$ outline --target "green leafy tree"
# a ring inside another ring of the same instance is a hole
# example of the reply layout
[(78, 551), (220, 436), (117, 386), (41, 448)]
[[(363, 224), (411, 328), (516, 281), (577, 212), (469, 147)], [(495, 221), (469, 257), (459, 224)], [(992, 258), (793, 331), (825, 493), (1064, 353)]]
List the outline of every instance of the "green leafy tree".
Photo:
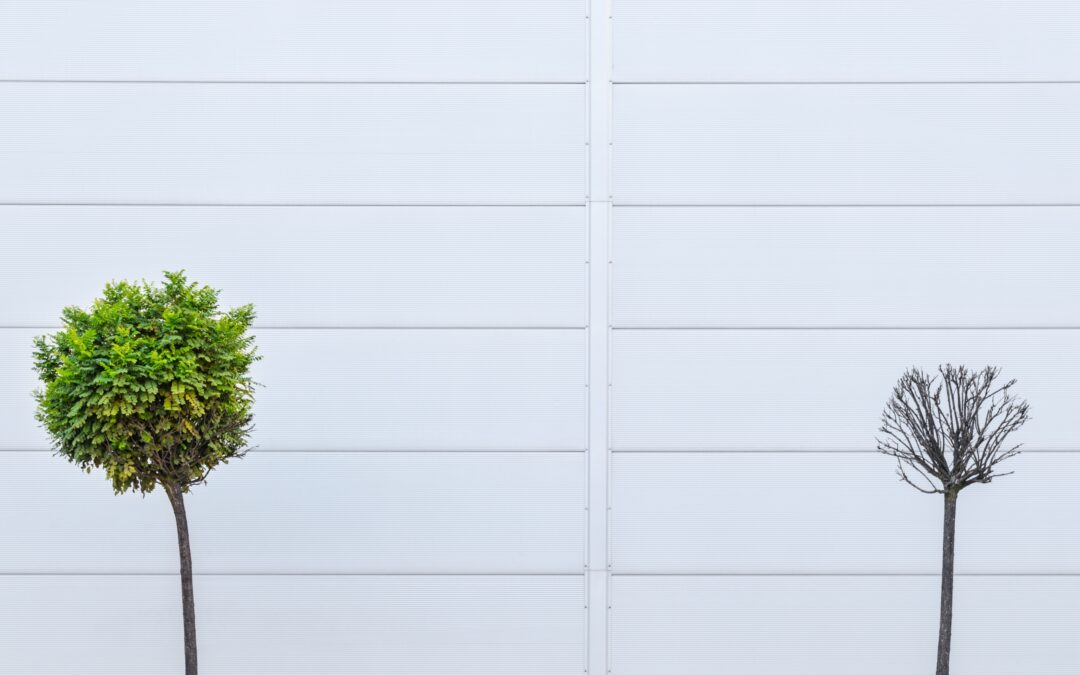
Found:
[(63, 330), (34, 340), (35, 368), (45, 387), (34, 394), (38, 404), (36, 416), (51, 437), (57, 453), (88, 472), (102, 468), (117, 494), (133, 490), (145, 494), (160, 486), (168, 496), (175, 515), (180, 556), (186, 675), (198, 674), (191, 554), (184, 495), (192, 486), (203, 482), (213, 468), (245, 453), (251, 428), (254, 385), (248, 370), (258, 357), (249, 330), (256, 314), (250, 304), (224, 312), (218, 308), (218, 290), (187, 281), (182, 272), (166, 273), (163, 285), (121, 282), (109, 284), (88, 310), (70, 306), (62, 311)]

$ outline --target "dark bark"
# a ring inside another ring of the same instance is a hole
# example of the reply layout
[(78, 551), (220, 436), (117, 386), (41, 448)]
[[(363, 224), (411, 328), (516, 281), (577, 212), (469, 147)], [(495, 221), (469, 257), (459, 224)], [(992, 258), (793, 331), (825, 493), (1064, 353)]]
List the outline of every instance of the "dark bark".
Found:
[(197, 675), (197, 649), (191, 551), (188, 526), (182, 490), (175, 486), (165, 486), (175, 516), (179, 546), (183, 615), (185, 666), (185, 675)]
[(952, 622), (956, 511), (958, 491), (950, 489), (945, 492), (943, 531), (943, 551), (941, 584), (939, 636), (936, 675), (949, 675), (950, 663)]

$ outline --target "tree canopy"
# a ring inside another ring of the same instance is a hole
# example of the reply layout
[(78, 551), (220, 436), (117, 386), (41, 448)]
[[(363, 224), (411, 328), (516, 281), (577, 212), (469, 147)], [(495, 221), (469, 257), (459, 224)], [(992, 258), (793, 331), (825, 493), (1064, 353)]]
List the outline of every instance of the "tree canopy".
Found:
[(62, 313), (62, 331), (34, 339), (34, 366), (45, 387), (35, 393), (38, 420), (49, 434), (58, 453), (85, 470), (103, 468), (117, 493), (128, 491), (151, 492), (156, 485), (183, 491), (204, 480), (213, 467), (245, 453), (252, 420), (254, 384), (248, 370), (259, 357), (249, 330), (256, 314), (250, 304), (226, 311), (219, 310), (219, 291), (187, 280), (183, 272), (165, 272), (164, 284), (118, 282), (109, 284), (89, 309), (66, 307)]
[(881, 436), (878, 440), (879, 451), (897, 459), (898, 473), (902, 480), (925, 493), (957, 492), (975, 483), (989, 483), (995, 478), (1009, 474), (1000, 471), (999, 464), (1020, 453), (1020, 445), (1007, 444), (1010, 435), (1024, 425), (1029, 417), (1029, 404), (1011, 394), (1016, 380), (999, 383), (1000, 369), (988, 366), (980, 371), (948, 364), (940, 367), (935, 376), (913, 367), (904, 373), (895, 387), (882, 415)]

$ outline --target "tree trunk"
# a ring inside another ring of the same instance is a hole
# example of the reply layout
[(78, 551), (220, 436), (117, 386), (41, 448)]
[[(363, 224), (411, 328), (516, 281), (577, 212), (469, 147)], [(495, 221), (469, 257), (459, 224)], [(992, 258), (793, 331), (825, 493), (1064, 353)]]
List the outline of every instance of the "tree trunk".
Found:
[(936, 675), (949, 675), (951, 646), (953, 593), (956, 509), (958, 492), (948, 489), (945, 494), (943, 533), (943, 551), (941, 585), (939, 635)]
[(185, 675), (197, 675), (197, 649), (191, 551), (185, 506), (181, 488), (174, 486), (164, 486), (175, 514), (179, 548), (183, 614), (185, 667)]

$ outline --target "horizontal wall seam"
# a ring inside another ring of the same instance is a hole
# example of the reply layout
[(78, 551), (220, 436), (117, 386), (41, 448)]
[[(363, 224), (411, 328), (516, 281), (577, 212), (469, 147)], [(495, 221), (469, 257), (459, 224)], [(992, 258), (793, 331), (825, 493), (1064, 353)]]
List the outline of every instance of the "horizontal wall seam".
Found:
[(618, 85), (641, 85), (648, 86), (685, 85), (700, 86), (704, 85), (729, 86), (865, 86), (890, 85), (1039, 85), (1073, 85), (1080, 84), (1080, 80), (804, 80), (644, 80), (617, 80), (612, 83)]
[[(548, 326), (491, 326), (477, 325), (473, 326), (433, 325), (396, 325), (392, 326), (380, 325), (333, 326), (329, 325), (261, 325), (255, 324), (252, 330), (257, 331), (275, 330), (298, 331), (305, 331), (309, 330), (322, 331), (326, 330), (359, 331), (369, 330), (374, 331), (387, 331), (391, 330), (410, 331), (468, 331), (472, 330), (501, 331), (583, 331), (587, 327), (582, 325)], [(59, 330), (64, 327), (57, 325), (30, 325), (10, 324), (0, 326), (0, 330)]]
[[(462, 208), (586, 208), (587, 200), (579, 202), (306, 202), (158, 202), (10, 201), (0, 202), (0, 207), (115, 207), (220, 208), (224, 207), (247, 208)], [(1006, 202), (994, 203), (679, 203), (614, 201), (601, 199), (588, 201), (595, 203), (611, 203), (614, 209), (627, 208), (797, 208), (802, 209), (823, 208), (1080, 208), (1080, 202), (1013, 203)]]
[[(478, 449), (472, 450), (450, 449), (312, 449), (305, 450), (299, 449), (263, 449), (256, 446), (250, 449), (249, 454), (271, 454), (269, 453), (308, 455), (315, 454), (376, 454), (399, 453), (427, 453), (460, 454), (464, 455), (481, 453), (486, 454), (584, 454), (587, 449), (523, 449), (519, 450), (509, 449)], [(53, 448), (0, 448), (0, 455), (7, 453), (55, 453)]]
[[(614, 331), (793, 331), (1015, 331), (1080, 331), (1080, 326), (1034, 325), (943, 326), (853, 326), (847, 325), (827, 326), (655, 326), (616, 325), (609, 327)], [(584, 325), (548, 326), (456, 326), (423, 325), (369, 326), (362, 325), (348, 326), (308, 325), (256, 325), (252, 329), (258, 331), (316, 331), (331, 330), (354, 331), (388, 331), (392, 330), (407, 331), (583, 331), (589, 327)], [(63, 329), (58, 325), (9, 324), (0, 326), (0, 330), (34, 330), (49, 331)]]
[(267, 208), (271, 207), (290, 208), (379, 208), (390, 207), (413, 208), (480, 208), (484, 207), (501, 208), (511, 207), (526, 208), (585, 208), (586, 204), (584, 200), (580, 202), (423, 202), (416, 203), (406, 202), (282, 202), (278, 203), (272, 202), (104, 202), (54, 201), (49, 202), (21, 201), (0, 202), (0, 207), (195, 207), (214, 208), (227, 207), (250, 208)]
[[(867, 577), (941, 577), (940, 573), (930, 572), (915, 572), (911, 573), (895, 572), (788, 572), (686, 572), (682, 573), (676, 572), (653, 573), (647, 572), (631, 572), (623, 573), (612, 571), (611, 577), (772, 577), (852, 577), (856, 578)], [(1003, 572), (967, 573), (955, 572), (954, 577), (967, 577), (1080, 577), (1080, 572)]]
[[(242, 577), (585, 577), (585, 569), (573, 572), (194, 572), (193, 576)], [(178, 577), (180, 572), (14, 572), (0, 571), (0, 577), (171, 577)]]
[[(193, 576), (218, 577), (585, 577), (588, 571), (574, 572), (195, 572)], [(856, 578), (871, 577), (889, 578), (898, 577), (940, 577), (940, 573), (928, 572), (899, 573), (895, 572), (763, 572), (694, 572), (690, 573), (668, 572), (661, 573), (635, 572), (623, 573), (605, 570), (591, 570), (596, 573), (608, 573), (612, 577), (670, 577), (674, 578), (693, 577), (778, 577), (782, 578), (797, 577), (825, 577), (829, 578), (848, 577)], [(78, 572), (0, 571), (0, 577), (179, 577), (179, 572)], [(954, 577), (1004, 577), (1069, 578), (1080, 577), (1080, 572), (1007, 572), (963, 573), (957, 572)]]
[(801, 209), (822, 208), (1061, 208), (1080, 207), (1080, 202), (1009, 202), (987, 203), (821, 203), (713, 203), (706, 202), (696, 203), (632, 202), (615, 199), (612, 204), (615, 209), (630, 207), (635, 208), (797, 208)]
[[(470, 450), (448, 449), (267, 449), (253, 447), (248, 454), (296, 454), (301, 455), (324, 454), (387, 454), (391, 453), (438, 454), (505, 454), (509, 455), (526, 454), (585, 454), (587, 449), (480, 449)], [(780, 454), (879, 454), (878, 450), (866, 449), (812, 449), (808, 450), (790, 449), (665, 449), (661, 448), (633, 449), (610, 448), (611, 452), (617, 454), (746, 454), (757, 455)], [(1080, 454), (1080, 449), (1051, 449), (1023, 448), (1021, 454)], [(56, 452), (51, 448), (0, 448), (0, 454), (30, 453), (43, 454)]]
[(0, 78), (0, 84), (96, 84), (147, 85), (421, 85), (425, 86), (438, 85), (501, 85), (582, 86), (587, 83), (583, 80), (422, 80), (330, 79), (324, 80), (314, 79), (304, 80), (254, 79), (74, 79), (25, 78)]
[[(694, 449), (627, 449), (611, 448), (612, 453), (627, 454), (690, 454), (694, 453), (703, 454), (879, 454), (879, 451), (871, 449), (812, 449), (808, 450), (792, 449), (722, 449), (718, 448)], [(1072, 454), (1080, 452), (1080, 448), (1074, 449), (1052, 449), (1022, 448), (1021, 454)]]
[(874, 326), (844, 325), (818, 326), (789, 325), (781, 326), (678, 326), (657, 326), (615, 325), (611, 327), (613, 331), (924, 331), (950, 331), (954, 330), (969, 331), (1030, 330), (1061, 331), (1080, 330), (1080, 325), (998, 325), (964, 326), (906, 325)]

